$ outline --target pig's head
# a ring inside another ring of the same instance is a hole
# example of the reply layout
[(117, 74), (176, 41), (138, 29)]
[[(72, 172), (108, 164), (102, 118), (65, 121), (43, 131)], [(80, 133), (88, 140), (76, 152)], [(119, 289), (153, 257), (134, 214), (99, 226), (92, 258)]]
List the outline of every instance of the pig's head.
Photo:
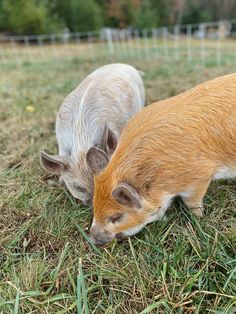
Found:
[(128, 182), (117, 182), (114, 178), (120, 177), (118, 173), (112, 173), (111, 167), (109, 166), (99, 175), (104, 167), (99, 166), (107, 162), (102, 153), (95, 151), (90, 157), (89, 162), (93, 164), (94, 170), (99, 176), (95, 176), (94, 182), (93, 211), (94, 216), (90, 231), (90, 238), (96, 245), (104, 245), (116, 237), (118, 239), (135, 234), (141, 230), (146, 224), (157, 219), (157, 210), (152, 207), (135, 187), (127, 181)]
[[(93, 211), (94, 216), (89, 235), (91, 240), (96, 244), (102, 246), (108, 243), (115, 238), (119, 239), (136, 234), (146, 225), (154, 221), (162, 219), (175, 194), (167, 193), (167, 187), (165, 183), (158, 185), (158, 190), (152, 187), (151, 181), (151, 177), (148, 177), (148, 170), (144, 180), (150, 180), (147, 185), (147, 181), (143, 182), (137, 180), (136, 185), (129, 177), (129, 172), (137, 172), (139, 168), (134, 168), (133, 163), (129, 164), (126, 159), (125, 170), (119, 162), (119, 154), (125, 155), (120, 145), (109, 164), (103, 172), (99, 165), (106, 162), (103, 155), (95, 151), (96, 159), (93, 155), (89, 161), (93, 163), (95, 172), (98, 174), (94, 180)], [(125, 171), (126, 181), (122, 180)], [(157, 176), (154, 170), (150, 175)], [(119, 166), (114, 169), (114, 164)]]
[(93, 205), (93, 211), (94, 215), (92, 224), (90, 230), (90, 237), (93, 242), (98, 245), (104, 245), (109, 242), (114, 238), (118, 238), (118, 239), (135, 234), (141, 230), (145, 226), (147, 218), (145, 207), (145, 201), (135, 188), (129, 184), (124, 182), (117, 185), (110, 194), (99, 189), (99, 194), (94, 194)]
[(98, 143), (91, 147), (86, 152), (82, 151), (75, 151), (77, 152), (67, 156), (51, 155), (41, 151), (41, 163), (44, 169), (48, 172), (60, 176), (61, 181), (65, 183), (72, 195), (76, 198), (82, 201), (85, 205), (90, 206), (91, 204), (93, 193), (93, 178), (95, 171), (94, 165), (97, 164), (98, 160), (95, 160), (95, 164), (90, 162), (91, 156), (96, 156), (101, 153), (103, 157), (103, 163), (99, 164), (100, 169), (103, 169), (107, 164), (117, 145), (117, 141), (116, 137), (112, 131), (105, 126), (103, 134), (101, 138)]

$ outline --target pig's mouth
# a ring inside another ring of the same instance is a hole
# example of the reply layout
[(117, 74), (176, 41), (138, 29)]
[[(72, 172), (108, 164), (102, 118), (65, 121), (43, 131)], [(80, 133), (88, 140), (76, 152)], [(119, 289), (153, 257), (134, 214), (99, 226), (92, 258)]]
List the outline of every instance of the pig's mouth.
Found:
[(126, 237), (123, 233), (117, 233), (116, 236), (116, 240), (117, 238), (118, 242), (123, 242)]
[(91, 209), (92, 211), (92, 200), (90, 199), (86, 200), (82, 200), (77, 198), (75, 199), (78, 204), (83, 205)]
[(123, 242), (126, 237), (123, 233), (117, 233), (111, 240), (111, 237), (108, 241), (108, 239), (104, 239), (99, 237), (94, 237), (90, 235), (89, 236), (90, 238), (96, 245), (104, 248), (110, 246), (110, 245), (114, 240), (118, 240), (117, 241), (119, 244)]
[(114, 240), (117, 240), (117, 243), (120, 244), (125, 240), (126, 237), (127, 239), (127, 236), (123, 235), (125, 234), (119, 233), (118, 234), (117, 233), (113, 239), (109, 241), (104, 244), (105, 243), (100, 244), (96, 244), (99, 246), (104, 248), (108, 247), (112, 244)]

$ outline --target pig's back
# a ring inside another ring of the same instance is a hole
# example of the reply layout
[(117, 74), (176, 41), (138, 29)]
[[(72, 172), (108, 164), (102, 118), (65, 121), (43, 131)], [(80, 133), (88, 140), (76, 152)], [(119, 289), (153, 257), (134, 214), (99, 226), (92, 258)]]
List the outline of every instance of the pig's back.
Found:
[(101, 114), (101, 110), (112, 112), (112, 110), (119, 111), (117, 112), (124, 111), (132, 115), (143, 108), (145, 100), (145, 95), (143, 81), (138, 71), (131, 66), (124, 64), (111, 64), (102, 67), (93, 72), (84, 79), (79, 86), (70, 93), (65, 99), (59, 110), (57, 119), (63, 123), (69, 125), (84, 115), (90, 116), (91, 111)]
[[(86, 78), (82, 82), (79, 86), (66, 97), (57, 115), (56, 130), (59, 145), (66, 142), (67, 144), (73, 146), (72, 139), (74, 140), (73, 134), (77, 134), (76, 140), (80, 139), (83, 144), (85, 139), (87, 146), (91, 145), (87, 142), (89, 138), (94, 141), (100, 136), (105, 123), (111, 128), (118, 138), (127, 122), (133, 115), (143, 108), (145, 99), (143, 81), (138, 71), (131, 66), (123, 64), (112, 64), (104, 66), (93, 72)], [(70, 144), (68, 139), (72, 140)], [(90, 137), (86, 134), (86, 130)]]
[(157, 155), (167, 156), (174, 153), (178, 150), (176, 156), (180, 158), (186, 158), (195, 152), (196, 155), (203, 153), (208, 154), (210, 149), (213, 158), (218, 158), (220, 150), (222, 154), (222, 158), (231, 158), (232, 154), (236, 159), (236, 74), (232, 74), (201, 84), (194, 88), (177, 96), (152, 104), (136, 115), (130, 120), (123, 132), (119, 144), (115, 153), (112, 158), (112, 165), (124, 163), (131, 155), (133, 160), (153, 158)]
[(120, 118), (128, 116), (129, 118), (142, 109), (145, 101), (143, 81), (138, 71), (131, 66), (124, 64), (110, 64), (112, 65), (107, 65), (100, 68), (88, 76), (82, 83), (79, 90), (80, 96), (78, 110), (78, 116), (85, 116), (89, 118), (92, 114), (95, 118), (97, 114), (100, 117), (104, 116), (108, 120), (114, 117), (120, 116)]

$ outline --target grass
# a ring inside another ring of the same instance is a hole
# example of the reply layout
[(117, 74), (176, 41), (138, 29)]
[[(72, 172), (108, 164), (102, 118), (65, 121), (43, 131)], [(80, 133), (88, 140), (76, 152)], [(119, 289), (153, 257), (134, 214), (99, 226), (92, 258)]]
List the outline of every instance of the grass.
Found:
[[(104, 249), (98, 248), (88, 241), (86, 233), (91, 221), (90, 210), (79, 205), (62, 186), (58, 184), (57, 179), (46, 175), (39, 166), (39, 151), (43, 148), (53, 152), (57, 151), (54, 129), (55, 115), (64, 96), (70, 91), (91, 71), (103, 63), (84, 62), (80, 58), (58, 62), (23, 63), (19, 68), (12, 63), (2, 65), (0, 73), (0, 209), (0, 313), (80, 313), (134, 314), (155, 313), (236, 313), (236, 235), (235, 220), (236, 196), (234, 181), (223, 181), (212, 184), (205, 199), (206, 207), (204, 218), (199, 220), (189, 214), (178, 200), (170, 209), (167, 220), (151, 224), (140, 233), (121, 244)], [(144, 78), (147, 91), (147, 103), (177, 94), (205, 80), (234, 71), (236, 66), (231, 64), (218, 67), (213, 63), (209, 62), (206, 67), (182, 62), (175, 63), (165, 66), (160, 61), (136, 61), (134, 64), (146, 73)], [(30, 105), (35, 108), (35, 112), (27, 112), (26, 107)]]

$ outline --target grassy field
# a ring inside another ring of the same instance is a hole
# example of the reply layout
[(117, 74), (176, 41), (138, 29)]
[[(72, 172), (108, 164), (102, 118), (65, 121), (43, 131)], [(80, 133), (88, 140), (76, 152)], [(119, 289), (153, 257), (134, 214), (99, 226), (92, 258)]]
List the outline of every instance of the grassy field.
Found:
[[(115, 245), (106, 249), (100, 249), (88, 242), (86, 233), (91, 221), (90, 210), (79, 205), (69, 194), (64, 187), (59, 185), (56, 178), (47, 176), (39, 166), (39, 151), (44, 148), (50, 152), (57, 152), (54, 128), (55, 114), (65, 95), (70, 91), (91, 71), (102, 64), (97, 63), (83, 62), (78, 59), (57, 62), (24, 63), (19, 67), (10, 63), (2, 64), (0, 75), (0, 313), (50, 313), (105, 313), (109, 314), (164, 313), (236, 313), (236, 199), (235, 182), (223, 181), (212, 184), (205, 200), (206, 208), (204, 217), (199, 220), (189, 214), (178, 201), (171, 207), (166, 221), (156, 222), (146, 227), (142, 232), (119, 245)], [(144, 77), (147, 93), (147, 104), (155, 100), (178, 94), (198, 83), (223, 74), (230, 73), (236, 70), (236, 66), (228, 65), (218, 67), (212, 62), (206, 68), (195, 64), (176, 63), (166, 66), (156, 61), (140, 61), (133, 64), (146, 73)]]

